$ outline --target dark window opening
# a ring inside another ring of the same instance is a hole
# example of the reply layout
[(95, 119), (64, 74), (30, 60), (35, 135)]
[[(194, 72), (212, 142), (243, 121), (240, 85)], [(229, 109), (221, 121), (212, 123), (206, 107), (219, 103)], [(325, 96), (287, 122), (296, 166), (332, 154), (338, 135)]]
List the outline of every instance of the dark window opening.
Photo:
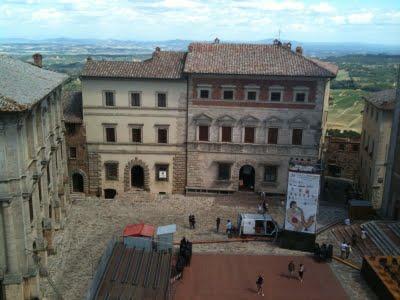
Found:
[(114, 97), (114, 92), (108, 91), (106, 92), (105, 93), (105, 102), (106, 106), (115, 106)]
[(303, 130), (301, 129), (293, 129), (292, 136), (292, 144), (295, 145), (302, 145), (302, 140)]
[(255, 139), (255, 128), (253, 127), (245, 127), (244, 134), (244, 143), (254, 143)]
[(141, 94), (137, 92), (133, 92), (135, 93), (131, 93), (131, 106), (136, 107), (140, 107), (141, 105), (141, 100), (140, 98)]
[(30, 196), (29, 199), (29, 212), (30, 222), (32, 222), (34, 218), (33, 203), (32, 196)]
[(132, 142), (137, 143), (141, 143), (142, 141), (142, 129), (140, 128), (132, 128)]
[(42, 191), (41, 182), (41, 178), (39, 178), (38, 183), (39, 200), (39, 202), (42, 202)]
[(278, 140), (278, 128), (269, 128), (268, 131), (268, 144), (277, 144)]
[(218, 166), (218, 180), (230, 180), (230, 173), (231, 165), (226, 163), (219, 163)]
[(118, 163), (105, 163), (105, 174), (106, 180), (118, 180)]
[(255, 180), (255, 171), (253, 167), (249, 165), (245, 165), (243, 166), (242, 166), (239, 172), (239, 190), (245, 190), (252, 191), (254, 190)]
[(247, 100), (257, 100), (257, 92), (255, 91), (248, 91), (247, 94)]
[(144, 188), (144, 171), (142, 167), (138, 165), (134, 166), (133, 166), (131, 170), (131, 183), (132, 187), (141, 188), (141, 189)]
[(296, 93), (295, 100), (297, 102), (305, 102), (306, 98), (306, 93)]
[(155, 166), (156, 170), (156, 180), (159, 181), (168, 181), (168, 165), (157, 165)]
[(281, 101), (281, 92), (271, 92), (271, 97), (270, 101), (274, 101), (277, 102)]
[(49, 218), (51, 219), (52, 218), (53, 208), (52, 210), (52, 205), (49, 205), (48, 209), (49, 211)]
[(210, 97), (210, 91), (207, 89), (201, 89), (200, 92), (200, 98), (207, 99)]
[(352, 151), (357, 152), (359, 151), (359, 145), (357, 144), (353, 144), (352, 147)]
[(76, 131), (76, 124), (75, 124), (67, 123), (69, 124), (65, 124), (66, 129), (67, 133), (67, 134), (71, 135), (75, 133)]
[(167, 104), (166, 93), (157, 93), (157, 103), (158, 107), (167, 107)]
[(51, 184), (51, 180), (50, 167), (50, 160), (47, 164), (46, 168), (47, 178), (47, 182), (49, 186)]
[(232, 100), (234, 95), (234, 94), (233, 90), (224, 90), (223, 93), (223, 99), (226, 100)]
[(104, 189), (104, 198), (107, 199), (114, 199), (117, 193), (115, 189)]
[(76, 158), (77, 156), (77, 151), (76, 147), (70, 147), (69, 150), (69, 157), (72, 158)]
[(106, 141), (109, 142), (115, 142), (116, 140), (115, 132), (115, 128), (113, 127), (108, 127), (104, 130), (106, 130)]
[(84, 180), (82, 175), (78, 173), (74, 173), (72, 176), (72, 180), (73, 192), (84, 192)]
[(344, 151), (345, 149), (345, 144), (339, 144), (339, 150)]
[(162, 143), (164, 144), (168, 143), (168, 130), (165, 128), (159, 128), (158, 131), (158, 143)]
[(222, 134), (221, 141), (224, 142), (231, 142), (232, 140), (232, 127), (223, 126), (221, 130)]
[(275, 166), (265, 166), (264, 173), (264, 181), (269, 182), (276, 182), (277, 180), (277, 167)]
[(209, 141), (209, 126), (199, 126), (199, 141)]

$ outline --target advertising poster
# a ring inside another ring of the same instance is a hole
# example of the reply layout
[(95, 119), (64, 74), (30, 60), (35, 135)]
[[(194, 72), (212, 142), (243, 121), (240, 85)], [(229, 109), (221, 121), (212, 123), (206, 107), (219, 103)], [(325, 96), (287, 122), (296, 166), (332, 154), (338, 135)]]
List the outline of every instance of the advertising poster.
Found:
[(295, 172), (289, 171), (287, 196), (286, 207), (285, 226), (285, 230), (314, 234), (316, 233), (316, 220), (320, 187), (320, 175), (307, 173)]

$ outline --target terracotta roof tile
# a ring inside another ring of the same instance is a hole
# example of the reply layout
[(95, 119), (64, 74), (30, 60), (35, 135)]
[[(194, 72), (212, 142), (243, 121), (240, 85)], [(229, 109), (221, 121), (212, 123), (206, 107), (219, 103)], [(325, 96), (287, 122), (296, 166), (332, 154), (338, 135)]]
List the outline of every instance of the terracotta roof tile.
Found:
[(0, 94), (0, 112), (6, 112), (23, 111), (27, 109), (29, 109), (30, 105), (25, 104), (21, 104), (7, 97)]
[(370, 94), (364, 97), (365, 100), (375, 106), (382, 109), (387, 110), (393, 110), (395, 106), (396, 90), (394, 89), (387, 89), (389, 90), (385, 90), (377, 92), (370, 93)]
[(187, 55), (184, 71), (188, 73), (211, 74), (253, 75), (286, 76), (336, 77), (337, 67), (327, 63), (309, 59), (302, 55), (294, 52), (282, 45), (252, 44), (212, 43), (191, 43), (189, 46), (189, 51)]
[(92, 61), (90, 60), (86, 62), (83, 72), (81, 74), (82, 77), (122, 78), (132, 78), (155, 79), (181, 79), (186, 52), (166, 51), (155, 51), (150, 59), (138, 62), (132, 61)]

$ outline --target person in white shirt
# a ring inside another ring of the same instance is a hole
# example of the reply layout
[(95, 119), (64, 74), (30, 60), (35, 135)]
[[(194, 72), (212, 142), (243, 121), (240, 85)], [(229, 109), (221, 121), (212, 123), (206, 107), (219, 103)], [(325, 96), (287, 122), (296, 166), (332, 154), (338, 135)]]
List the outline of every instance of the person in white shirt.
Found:
[(344, 259), (346, 254), (347, 244), (345, 241), (343, 241), (340, 247), (341, 253), (341, 258)]

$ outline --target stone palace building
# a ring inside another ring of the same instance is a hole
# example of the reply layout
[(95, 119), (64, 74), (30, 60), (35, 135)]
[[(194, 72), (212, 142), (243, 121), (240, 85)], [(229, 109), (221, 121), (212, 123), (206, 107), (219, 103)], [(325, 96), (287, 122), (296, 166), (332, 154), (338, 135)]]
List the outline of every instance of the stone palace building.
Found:
[(41, 69), (42, 57), (37, 53), (34, 57), (34, 65), (0, 55), (0, 299), (31, 299), (40, 298), (39, 285), (39, 275), (46, 275), (47, 255), (53, 253), (53, 232), (62, 226), (69, 192), (67, 170), (66, 151), (62, 118), (61, 89), (68, 76)]
[(314, 161), (319, 160), (327, 116), (330, 80), (336, 76), (337, 67), (321, 61), (305, 57), (300, 46), (293, 51), (290, 44), (283, 44), (276, 40), (272, 45), (260, 44), (221, 44), (217, 38), (213, 43), (191, 43), (186, 52), (161, 51), (158, 47), (150, 59), (141, 62), (99, 61), (88, 60), (82, 73), (83, 120), (86, 127), (90, 193), (103, 194), (111, 198), (116, 194), (132, 190), (145, 190), (154, 193), (230, 193), (241, 190), (283, 194), (286, 190), (289, 159), (301, 161)]

